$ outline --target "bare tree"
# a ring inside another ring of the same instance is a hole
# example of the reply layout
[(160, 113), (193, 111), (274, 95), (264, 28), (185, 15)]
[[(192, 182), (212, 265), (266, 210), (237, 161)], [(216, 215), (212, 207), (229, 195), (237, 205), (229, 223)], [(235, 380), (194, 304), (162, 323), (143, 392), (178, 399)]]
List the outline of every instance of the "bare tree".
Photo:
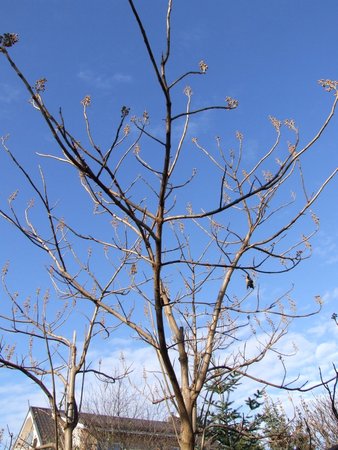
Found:
[(0, 429), (0, 445), (3, 450), (9, 450), (12, 448), (13, 436), (14, 438), (13, 434), (8, 427), (7, 428), (6, 433), (4, 429)]
[[(136, 445), (148, 449), (160, 447), (160, 443), (171, 448), (170, 444), (177, 443), (173, 425), (173, 421), (163, 403), (158, 403), (154, 405), (152, 401), (153, 393), (148, 390), (147, 382), (138, 380), (137, 386), (131, 377), (117, 378), (116, 383), (102, 383), (98, 386), (92, 386), (92, 391), (87, 387), (87, 394), (83, 409), (87, 414), (82, 415), (82, 421), (86, 428), (88, 440), (94, 440), (102, 449), (111, 447), (113, 442), (118, 442), (125, 448), (132, 448)], [(163, 437), (158, 436), (159, 426), (163, 429)], [(124, 432), (128, 427), (133, 429), (133, 433)], [(129, 371), (126, 366), (124, 372)], [(133, 377), (137, 376), (133, 373)]]
[[(57, 290), (63, 295), (82, 302), (87, 301), (107, 312), (113, 323), (123, 323), (156, 352), (163, 372), (161, 381), (163, 399), (173, 404), (180, 419), (180, 445), (183, 450), (193, 449), (197, 432), (197, 403), (205, 383), (214, 377), (233, 372), (282, 388), (297, 389), (305, 387), (292, 385), (286, 375), (284, 360), (280, 354), (281, 377), (278, 383), (253, 376), (249, 369), (271, 351), (278, 354), (277, 342), (286, 334), (291, 319), (298, 317), (290, 291), (272, 300), (261, 293), (259, 287), (260, 276), (287, 273), (311, 255), (310, 239), (318, 229), (319, 220), (312, 210), (314, 202), (337, 173), (336, 167), (319, 186), (306, 187), (302, 159), (309, 154), (333, 117), (337, 102), (337, 81), (321, 80), (320, 85), (335, 96), (326, 118), (309, 142), (301, 143), (295, 121), (270, 118), (275, 134), (274, 140), (251, 166), (243, 156), (245, 145), (243, 134), (236, 131), (237, 150), (226, 151), (219, 136), (214, 143), (205, 143), (195, 138), (188, 140), (190, 120), (206, 113), (228, 114), (239, 105), (236, 99), (227, 97), (224, 104), (193, 108), (193, 90), (188, 86), (184, 87), (185, 107), (181, 109), (181, 101), (176, 92), (189, 77), (206, 75), (208, 68), (206, 61), (200, 61), (199, 67), (169, 79), (168, 70), (171, 59), (171, 24), (172, 0), (168, 1), (166, 20), (166, 47), (159, 61), (155, 57), (151, 41), (133, 0), (127, 0), (140, 31), (162, 100), (162, 115), (159, 122), (151, 122), (149, 111), (128, 121), (130, 107), (123, 106), (111, 145), (104, 149), (95, 139), (89, 116), (90, 95), (82, 100), (84, 122), (88, 139), (87, 143), (79, 140), (61, 113), (55, 116), (44, 101), (45, 79), (38, 80), (33, 87), (13, 60), (9, 49), (18, 39), (16, 34), (4, 34), (1, 40), (1, 52), (30, 94), (32, 106), (40, 113), (58, 147), (58, 152), (41, 155), (73, 168), (93, 207), (93, 219), (101, 225), (97, 232), (72, 225), (72, 218), (61, 218), (47, 200), (45, 186), (39, 188), (16, 159), (4, 139), (3, 146), (35, 191), (51, 228), (47, 237), (40, 234), (27, 213), (23, 224), (14, 208), (0, 213), (51, 258), (50, 275)], [(88, 260), (83, 261), (77, 249), (89, 244), (92, 249)], [(161, 136), (155, 130), (158, 124), (164, 130)], [(107, 270), (102, 270), (102, 261), (107, 261)]]
[[(100, 415), (121, 417), (138, 418), (148, 420), (163, 419), (167, 418), (168, 412), (162, 402), (156, 403), (156, 398), (154, 393), (158, 389), (153, 384), (149, 385), (146, 374), (144, 374), (143, 379), (129, 367), (125, 365), (124, 355), (121, 355), (120, 364), (119, 368), (115, 372), (115, 383), (104, 383), (87, 385), (85, 398), (83, 406), (85, 411), (91, 413)], [(120, 373), (129, 374), (124, 377), (120, 377)]]
[[(320, 376), (323, 384), (324, 392), (320, 395), (315, 396), (313, 399), (308, 400), (302, 399), (302, 416), (309, 429), (314, 446), (314, 448), (324, 450), (338, 442), (338, 433), (337, 429), (338, 417), (337, 392), (338, 380), (338, 372), (335, 365), (333, 364), (334, 371), (336, 375), (335, 379), (330, 383), (324, 381), (322, 373), (320, 371)], [(332, 318), (333, 318), (337, 324), (337, 315), (334, 313)]]
[[(73, 434), (78, 422), (78, 414), (81, 407), (85, 374), (93, 373), (107, 382), (113, 382), (114, 378), (104, 374), (98, 369), (92, 368), (86, 359), (91, 341), (95, 335), (102, 331), (103, 323), (99, 316), (99, 305), (93, 305), (92, 314), (88, 319), (88, 323), (82, 344), (77, 343), (76, 330), (71, 338), (67, 338), (67, 329), (65, 329), (74, 318), (75, 304), (69, 305), (65, 302), (62, 310), (55, 313), (52, 320), (48, 322), (48, 312), (50, 300), (49, 291), (42, 296), (39, 289), (33, 302), (29, 296), (22, 301), (18, 293), (11, 293), (5, 280), (8, 273), (8, 265), (2, 269), (2, 278), (3, 286), (11, 303), (9, 314), (0, 314), (0, 329), (3, 335), (0, 341), (0, 367), (21, 372), (38, 386), (46, 396), (53, 414), (55, 425), (54, 438), (53, 442), (42, 444), (44, 449), (48, 443), (48, 448), (71, 450), (73, 443)], [(4, 337), (17, 336), (21, 336), (21, 344), (18, 349), (11, 339), (11, 343), (6, 343)], [(35, 443), (35, 448), (41, 448)]]
[(307, 401), (302, 400), (302, 409), (303, 419), (308, 425), (310, 431), (314, 449), (325, 450), (331, 445), (335, 444), (338, 440), (337, 423), (336, 419), (332, 411), (329, 398), (326, 396), (316, 396), (313, 400)]

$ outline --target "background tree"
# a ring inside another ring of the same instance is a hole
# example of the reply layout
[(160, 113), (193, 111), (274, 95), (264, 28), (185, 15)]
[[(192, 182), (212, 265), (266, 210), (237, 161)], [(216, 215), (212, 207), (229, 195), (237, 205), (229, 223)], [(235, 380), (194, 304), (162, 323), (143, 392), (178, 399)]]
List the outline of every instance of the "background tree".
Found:
[[(114, 377), (116, 381), (113, 383), (106, 382), (98, 384), (91, 384), (86, 386), (87, 393), (83, 406), (85, 411), (93, 414), (111, 416), (135, 418), (150, 420), (165, 420), (168, 416), (168, 410), (162, 402), (155, 404), (157, 386), (148, 384), (147, 375), (144, 371), (143, 380), (140, 375), (132, 371), (132, 368), (125, 365), (125, 356), (122, 354), (120, 359), (121, 363), (120, 367), (116, 371)], [(120, 377), (120, 373), (128, 374), (124, 377)]]
[[(124, 448), (134, 448), (136, 435), (138, 430), (136, 424), (132, 425), (133, 433), (120, 433), (120, 429), (125, 427), (126, 419), (137, 419), (141, 427), (145, 424), (147, 428), (141, 430), (137, 438), (137, 445), (147, 449), (158, 448), (166, 442), (166, 435), (169, 429), (163, 429), (163, 436), (159, 437), (157, 428), (151, 422), (167, 421), (175, 441), (175, 418), (168, 416), (168, 411), (163, 403), (153, 404), (154, 391), (149, 391), (146, 379), (141, 380), (133, 373), (130, 377), (116, 378), (116, 383), (103, 383), (93, 386), (86, 398), (84, 405), (84, 411), (91, 414), (82, 418), (83, 422), (87, 429), (89, 441), (95, 441), (101, 450), (112, 448), (114, 443), (118, 442)], [(167, 439), (168, 447), (174, 440), (170, 435)], [(114, 426), (112, 427), (112, 418), (114, 418)], [(126, 366), (123, 371), (129, 372)]]
[(269, 449), (274, 450), (280, 449), (287, 450), (292, 450), (297, 449), (301, 450), (317, 448), (313, 442), (309, 426), (302, 412), (299, 408), (295, 408), (293, 417), (289, 417), (286, 413), (281, 402), (272, 402), (271, 399), (266, 399), (263, 414), (263, 426), (262, 433), (265, 438), (264, 441), (268, 446)]
[(234, 402), (234, 394), (240, 387), (242, 377), (235, 373), (230, 375), (224, 380), (215, 380), (211, 385), (206, 387), (206, 398), (203, 399), (202, 408), (199, 419), (202, 431), (201, 444), (201, 448), (204, 448), (204, 441), (211, 443), (221, 449), (245, 450), (246, 449), (259, 450), (263, 449), (261, 433), (264, 417), (259, 411), (263, 404), (262, 400), (263, 392), (259, 391), (255, 392), (252, 396), (247, 398), (244, 405), (236, 405)]
[[(317, 394), (313, 399), (308, 400), (302, 399), (302, 417), (307, 426), (311, 436), (311, 440), (315, 449), (324, 450), (334, 445), (337, 445), (338, 439), (337, 422), (338, 424), (338, 414), (336, 394), (338, 383), (338, 373), (336, 367), (334, 366), (336, 377), (332, 384), (324, 382), (323, 381), (324, 393), (320, 395)], [(332, 318), (336, 321), (336, 316)]]
[[(77, 137), (61, 111), (56, 116), (44, 101), (45, 79), (39, 79), (33, 87), (13, 60), (8, 48), (17, 42), (16, 34), (4, 34), (1, 39), (1, 52), (30, 94), (32, 106), (40, 113), (57, 146), (44, 156), (73, 169), (93, 206), (94, 217), (83, 216), (82, 224), (75, 226), (74, 217), (61, 215), (44, 201), (44, 190), (34, 189), (45, 211), (49, 234), (39, 233), (36, 227), (23, 227), (16, 211), (0, 211), (2, 215), (51, 258), (50, 274), (57, 289), (66, 296), (81, 302), (85, 300), (106, 311), (113, 324), (121, 323), (133, 330), (140, 339), (154, 348), (163, 371), (162, 387), (163, 398), (171, 401), (180, 419), (180, 447), (185, 450), (194, 448), (197, 429), (197, 403), (205, 384), (215, 376), (235, 372), (263, 383), (291, 389), (281, 360), (281, 380), (276, 384), (256, 377), (249, 371), (271, 351), (278, 355), (277, 343), (285, 334), (291, 319), (298, 316), (290, 292), (273, 299), (262, 295), (259, 288), (260, 276), (289, 272), (312, 253), (309, 241), (318, 228), (318, 218), (311, 210), (315, 201), (338, 171), (335, 167), (319, 185), (305, 186), (306, 171), (302, 166), (303, 158), (308, 155), (332, 119), (337, 103), (337, 81), (321, 80), (320, 85), (335, 94), (330, 113), (309, 142), (301, 143), (297, 127), (292, 119), (281, 121), (271, 116), (275, 137), (252, 165), (243, 158), (245, 147), (243, 134), (238, 131), (235, 135), (237, 150), (226, 151), (219, 136), (214, 143), (203, 143), (195, 137), (188, 141), (190, 121), (207, 112), (211, 114), (229, 112), (238, 106), (237, 100), (226, 96), (226, 103), (193, 107), (193, 91), (183, 84), (190, 76), (204, 76), (209, 68), (203, 59), (198, 68), (178, 74), (175, 66), (171, 66), (171, 23), (172, 1), (169, 0), (166, 18), (166, 43), (162, 56), (157, 60), (148, 34), (133, 1), (128, 0), (140, 31), (159, 91), (155, 91), (163, 105), (153, 122), (148, 111), (128, 121), (130, 109), (123, 105), (114, 137), (108, 147), (98, 144), (92, 131), (88, 110), (91, 103), (90, 95), (83, 98), (82, 103), (87, 140)], [(82, 259), (84, 244), (92, 247), (89, 259)], [(184, 87), (185, 103), (176, 91)], [(6, 151), (14, 159), (13, 153), (4, 141)], [(69, 201), (76, 207), (76, 199), (70, 196)], [(107, 262), (106, 270), (102, 270), (103, 262)]]

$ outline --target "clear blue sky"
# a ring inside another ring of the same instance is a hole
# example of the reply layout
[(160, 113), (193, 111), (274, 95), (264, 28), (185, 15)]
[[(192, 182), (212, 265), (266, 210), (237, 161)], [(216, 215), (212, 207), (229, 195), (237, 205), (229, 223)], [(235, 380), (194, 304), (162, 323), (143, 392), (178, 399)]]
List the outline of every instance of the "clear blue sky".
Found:
[[(247, 158), (252, 158), (272, 141), (273, 133), (267, 117), (272, 115), (282, 119), (293, 117), (300, 128), (303, 142), (314, 134), (329, 109), (332, 98), (317, 85), (317, 80), (323, 78), (338, 79), (338, 61), (336, 49), (338, 38), (338, 1), (330, 0), (323, 3), (312, 0), (214, 0), (207, 2), (200, 0), (175, 0), (172, 18), (173, 54), (169, 74), (174, 78), (184, 71), (197, 69), (200, 60), (204, 59), (209, 65), (208, 75), (191, 80), (195, 104), (222, 103), (227, 95), (237, 98), (241, 104), (238, 109), (215, 118), (207, 115), (203, 129), (193, 130), (201, 138), (222, 134), (231, 145), (234, 132), (238, 129), (245, 134)], [(20, 42), (11, 50), (11, 54), (33, 84), (36, 79), (44, 77), (49, 81), (45, 100), (55, 113), (61, 105), (68, 126), (76, 132), (82, 125), (80, 101), (87, 93), (92, 96), (93, 129), (101, 144), (108, 145), (122, 105), (130, 106), (133, 114), (142, 114), (145, 108), (160, 126), (162, 119), (157, 88), (137, 26), (125, 0), (75, 1), (57, 0), (11, 0), (1, 6), (0, 31), (19, 33)], [(321, 219), (321, 232), (314, 242), (314, 257), (299, 270), (282, 280), (286, 287), (294, 281), (296, 299), (304, 305), (318, 293), (329, 300), (321, 318), (298, 325), (294, 330), (296, 338), (302, 334), (304, 346), (309, 345), (308, 356), (320, 345), (326, 345), (325, 359), (337, 357), (338, 349), (332, 338), (337, 335), (330, 318), (338, 298), (337, 269), (338, 265), (337, 248), (338, 239), (337, 184), (336, 180), (325, 192), (315, 209)], [(34, 152), (48, 152), (53, 145), (46, 129), (28, 102), (28, 96), (5, 62), (4, 58), (0, 58), (0, 135), (10, 134), (9, 146), (26, 166), (36, 172), (37, 164), (41, 162)], [(1, 244), (0, 263), (12, 260), (12, 283), (15, 289), (27, 295), (33, 292), (37, 283), (45, 284), (40, 255), (7, 225), (0, 221)], [(11, 390), (13, 375), (0, 370), (0, 428), (8, 423), (15, 429), (24, 416), (28, 397), (33, 404), (35, 398), (25, 393), (23, 378), (15, 378), (20, 396), (20, 405), (14, 399)], [(318, 158), (308, 162), (314, 186), (338, 164), (338, 125), (336, 119), (317, 148)], [(138, 0), (137, 4), (158, 58), (163, 48), (165, 1), (153, 0)], [(23, 206), (31, 194), (25, 194), (24, 184), (5, 156), (0, 154), (1, 175), (0, 200), (3, 205), (11, 192), (20, 186)], [(49, 177), (51, 193), (62, 203), (74, 186), (48, 162), (42, 161)], [(319, 362), (308, 358), (314, 374)], [(64, 201), (65, 215), (72, 210)]]

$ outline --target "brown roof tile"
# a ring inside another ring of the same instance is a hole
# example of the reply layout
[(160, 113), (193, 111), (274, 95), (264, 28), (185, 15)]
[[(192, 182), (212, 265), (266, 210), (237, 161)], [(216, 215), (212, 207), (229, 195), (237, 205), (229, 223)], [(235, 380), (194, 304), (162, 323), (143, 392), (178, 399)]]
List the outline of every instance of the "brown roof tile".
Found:
[[(101, 428), (107, 431), (111, 429), (112, 431), (124, 434), (132, 433), (137, 434), (139, 433), (143, 435), (148, 434), (175, 437), (175, 430), (172, 421), (173, 420), (163, 421), (140, 419), (102, 415), (87, 413), (79, 413), (79, 422), (88, 428), (93, 427)], [(55, 433), (55, 423), (53, 419), (51, 408), (31, 407), (31, 411), (39, 434), (43, 443), (53, 442)]]
[(35, 407), (30, 407), (33, 419), (37, 427), (37, 431), (43, 443), (54, 442), (55, 438), (55, 422), (54, 422), (51, 409), (47, 408)]

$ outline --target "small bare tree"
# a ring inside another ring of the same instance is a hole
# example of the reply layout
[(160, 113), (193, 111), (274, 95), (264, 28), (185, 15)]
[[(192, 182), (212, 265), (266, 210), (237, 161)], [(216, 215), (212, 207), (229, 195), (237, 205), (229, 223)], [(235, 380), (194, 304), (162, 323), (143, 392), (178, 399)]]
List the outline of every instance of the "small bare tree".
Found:
[[(333, 363), (333, 367), (335, 374), (335, 378), (332, 383), (324, 381), (321, 371), (320, 374), (324, 391), (322, 395), (318, 395), (312, 399), (308, 400), (302, 399), (302, 413), (304, 422), (307, 423), (313, 444), (313, 448), (322, 450), (326, 450), (330, 446), (338, 443), (338, 432), (337, 428), (338, 420), (338, 407), (337, 398), (338, 376), (338, 371), (335, 365)], [(335, 312), (331, 318), (337, 323), (337, 315)]]
[[(115, 375), (115, 383), (101, 383), (98, 385), (87, 385), (85, 400), (83, 406), (84, 411), (95, 414), (100, 415), (120, 417), (138, 418), (148, 420), (160, 420), (168, 417), (168, 412), (163, 403), (156, 403), (154, 400), (154, 390), (156, 393), (156, 386), (150, 385), (147, 380), (147, 376), (143, 376), (143, 380), (136, 372), (132, 371), (132, 368), (125, 365), (123, 360), (124, 356), (122, 355), (121, 363)], [(129, 374), (122, 378), (119, 373)]]
[(14, 437), (12, 432), (11, 432), (9, 428), (7, 428), (6, 432), (3, 428), (1, 429), (0, 430), (0, 445), (3, 450), (10, 450), (12, 449), (13, 437)]
[[(33, 87), (14, 61), (8, 49), (19, 40), (15, 34), (4, 34), (1, 39), (1, 52), (30, 94), (33, 107), (39, 112), (55, 141), (60, 152), (41, 155), (73, 169), (93, 206), (94, 216), (82, 222), (100, 221), (100, 229), (96, 233), (73, 225), (71, 217), (60, 217), (50, 206), (45, 194), (45, 184), (40, 190), (21, 166), (4, 140), (3, 146), (35, 191), (45, 211), (50, 232), (47, 237), (38, 232), (27, 212), (25, 227), (14, 208), (0, 214), (51, 257), (50, 275), (56, 288), (64, 295), (79, 301), (87, 301), (106, 311), (114, 323), (121, 323), (133, 330), (142, 341), (153, 347), (161, 365), (163, 398), (173, 403), (180, 420), (180, 445), (182, 450), (193, 450), (197, 433), (197, 403), (206, 381), (234, 372), (255, 379), (249, 369), (271, 351), (278, 353), (277, 343), (285, 334), (292, 318), (298, 317), (290, 291), (273, 299), (259, 291), (259, 276), (287, 273), (311, 255), (310, 239), (318, 228), (319, 220), (312, 210), (314, 202), (337, 173), (337, 167), (317, 186), (306, 187), (302, 161), (315, 145), (333, 117), (337, 102), (337, 81), (321, 80), (320, 84), (335, 97), (327, 117), (309, 142), (301, 143), (295, 121), (270, 118), (276, 136), (252, 165), (244, 157), (245, 142), (242, 132), (235, 133), (237, 150), (226, 151), (219, 136), (214, 143), (203, 143), (196, 137), (188, 141), (190, 120), (206, 113), (229, 113), (238, 106), (238, 101), (227, 96), (225, 103), (194, 108), (192, 88), (184, 87), (185, 105), (181, 110), (181, 100), (175, 92), (191, 76), (205, 76), (209, 65), (201, 60), (198, 68), (181, 73), (170, 79), (168, 74), (171, 58), (171, 17), (173, 2), (169, 0), (166, 17), (166, 47), (159, 61), (155, 56), (151, 41), (133, 0), (127, 0), (140, 31), (162, 100), (160, 119), (151, 121), (149, 111), (129, 120), (130, 107), (123, 106), (114, 138), (108, 148), (104, 148), (95, 140), (89, 117), (90, 95), (81, 101), (88, 143), (79, 140), (61, 113), (57, 117), (44, 102), (45, 79), (38, 80)], [(283, 388), (290, 388), (281, 356), (281, 379), (277, 384), (261, 377), (258, 381)], [(82, 260), (76, 250), (88, 244), (93, 248), (87, 261)], [(77, 201), (72, 196), (69, 200), (75, 206)], [(103, 261), (107, 263), (107, 270), (102, 270)]]
[(334, 415), (331, 408), (330, 399), (325, 395), (323, 396), (317, 396), (312, 400), (302, 402), (302, 411), (303, 419), (308, 425), (314, 449), (322, 450), (326, 450), (332, 445), (338, 443), (337, 420)]
[[(83, 410), (89, 414), (83, 415), (82, 419), (87, 431), (88, 441), (93, 440), (103, 449), (111, 448), (113, 442), (118, 442), (125, 448), (132, 448), (141, 446), (147, 449), (158, 448), (160, 443), (172, 447), (171, 443), (176, 442), (175, 430), (172, 421), (168, 416), (167, 410), (162, 402), (154, 405), (152, 402), (153, 392), (149, 392), (146, 380), (142, 381), (133, 373), (133, 378), (137, 379), (137, 386), (131, 377), (117, 378), (115, 383), (102, 383), (98, 386), (93, 386), (91, 392), (88, 388)], [(159, 421), (167, 422), (162, 426), (163, 437), (158, 436), (158, 430), (156, 426)], [(133, 428), (133, 433), (128, 433), (128, 427)], [(123, 372), (127, 372), (129, 368), (125, 367)], [(166, 440), (165, 434), (169, 435)]]
[[(22, 302), (19, 293), (11, 293), (6, 282), (6, 276), (8, 272), (8, 265), (2, 271), (3, 286), (11, 303), (9, 314), (0, 314), (0, 330), (4, 336), (20, 336), (20, 347), (16, 348), (16, 344), (6, 343), (3, 336), (0, 342), (0, 367), (20, 372), (34, 382), (47, 397), (53, 415), (55, 426), (54, 438), (53, 442), (43, 443), (43, 449), (48, 443), (48, 448), (71, 450), (73, 443), (73, 434), (78, 422), (78, 413), (81, 408), (85, 374), (93, 373), (107, 382), (113, 382), (114, 378), (104, 374), (99, 370), (92, 368), (86, 360), (90, 344), (95, 335), (102, 331), (103, 323), (99, 318), (99, 305), (93, 305), (92, 314), (88, 321), (87, 329), (81, 345), (78, 344), (75, 330), (71, 338), (67, 338), (67, 329), (65, 329), (74, 318), (75, 304), (69, 305), (65, 302), (62, 310), (55, 313), (52, 320), (48, 322), (48, 309), (51, 298), (48, 291), (42, 296), (39, 289), (33, 302), (29, 296)], [(41, 448), (35, 444), (35, 448)]]

